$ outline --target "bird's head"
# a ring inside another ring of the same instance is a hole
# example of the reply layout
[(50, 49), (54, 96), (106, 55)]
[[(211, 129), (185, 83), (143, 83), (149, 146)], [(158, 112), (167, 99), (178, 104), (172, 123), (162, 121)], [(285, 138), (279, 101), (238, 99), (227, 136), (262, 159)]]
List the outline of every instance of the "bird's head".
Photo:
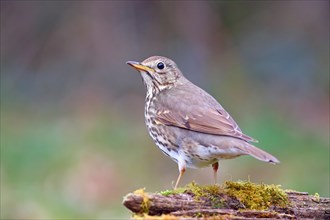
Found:
[(141, 62), (130, 61), (126, 62), (140, 72), (148, 91), (152, 90), (156, 90), (156, 92), (162, 91), (162, 90), (171, 88), (181, 81), (180, 80), (184, 77), (181, 72), (178, 68), (174, 61), (168, 58), (159, 56), (153, 56), (148, 58)]

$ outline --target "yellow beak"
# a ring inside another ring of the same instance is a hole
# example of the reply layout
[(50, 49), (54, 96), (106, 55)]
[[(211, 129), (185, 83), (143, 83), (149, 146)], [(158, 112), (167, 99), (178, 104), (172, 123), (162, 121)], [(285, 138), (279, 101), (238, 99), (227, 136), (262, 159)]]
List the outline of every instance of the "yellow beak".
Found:
[(127, 61), (126, 63), (131, 66), (135, 68), (135, 69), (139, 71), (139, 70), (147, 72), (154, 72), (154, 69), (151, 68), (147, 66), (141, 64), (141, 63), (133, 61)]

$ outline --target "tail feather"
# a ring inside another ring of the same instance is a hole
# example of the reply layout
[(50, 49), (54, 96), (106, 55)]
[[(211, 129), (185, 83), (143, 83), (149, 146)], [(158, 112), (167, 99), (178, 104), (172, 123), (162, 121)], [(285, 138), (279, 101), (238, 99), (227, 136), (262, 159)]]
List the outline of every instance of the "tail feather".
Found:
[(247, 143), (246, 142), (246, 146), (244, 150), (245, 150), (247, 154), (254, 157), (259, 160), (267, 162), (274, 164), (280, 163), (280, 162), (277, 158), (270, 154), (258, 148), (251, 144)]

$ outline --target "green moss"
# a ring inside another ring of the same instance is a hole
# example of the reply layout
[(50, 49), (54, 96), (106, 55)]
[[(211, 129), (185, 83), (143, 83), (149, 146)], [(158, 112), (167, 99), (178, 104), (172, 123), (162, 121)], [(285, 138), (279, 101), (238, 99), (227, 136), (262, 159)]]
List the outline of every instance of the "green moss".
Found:
[(186, 191), (184, 192), (193, 194), (196, 201), (210, 201), (211, 203), (212, 208), (223, 208), (224, 206), (223, 200), (221, 196), (222, 193), (223, 195), (222, 189), (219, 185), (215, 185), (203, 186), (199, 185), (194, 182), (193, 182), (185, 186)]
[(243, 204), (246, 209), (250, 209), (263, 210), (267, 209), (272, 206), (277, 206), (284, 207), (289, 204), (289, 202), (286, 193), (277, 185), (256, 184), (249, 181), (240, 181), (236, 182), (228, 181), (221, 185), (215, 185), (203, 186), (199, 185), (194, 182), (187, 185), (183, 188), (181, 188), (174, 190), (167, 190), (160, 193), (166, 196), (174, 194), (185, 193), (189, 193), (193, 195), (196, 201), (210, 201), (213, 208), (224, 208), (224, 195), (236, 198), (238, 200)]
[(180, 216), (180, 218), (176, 216), (172, 215), (166, 215), (164, 214), (160, 216), (156, 216), (152, 215), (153, 216), (143, 213), (145, 214), (139, 214), (141, 215), (134, 214), (132, 217), (132, 219), (137, 220), (177, 220), (182, 219)]
[[(278, 185), (257, 184), (249, 181), (240, 181), (236, 182), (228, 181), (221, 185), (214, 185), (202, 186), (192, 182), (184, 187), (173, 190), (168, 190), (160, 192), (161, 195), (167, 196), (185, 193), (192, 195), (196, 201), (203, 202), (209, 202), (213, 209), (233, 207), (236, 209), (240, 209), (265, 210), (273, 206), (282, 207), (286, 207), (289, 203), (287, 195)], [(143, 196), (144, 200), (143, 205), (143, 213), (148, 213), (149, 209), (149, 204), (146, 196), (143, 190), (138, 193)], [(201, 213), (197, 213), (195, 217), (206, 217)], [(315, 194), (315, 200), (318, 200), (318, 194)], [(228, 201), (230, 204), (228, 207)]]
[(135, 189), (134, 194), (141, 196), (143, 199), (142, 203), (141, 204), (141, 211), (142, 209), (141, 213), (149, 213), (149, 210), (150, 206), (148, 194), (144, 191), (145, 189), (143, 188), (141, 189), (136, 190)]
[(175, 194), (179, 194), (184, 193), (186, 189), (184, 188), (176, 188), (178, 189), (169, 190), (161, 191), (160, 194), (164, 196), (167, 196)]
[[(228, 201), (231, 203), (230, 208), (236, 202), (240, 205), (235, 207), (235, 209), (240, 209), (240, 208), (256, 210), (266, 210), (273, 206), (282, 207), (286, 207), (289, 203), (287, 195), (278, 185), (255, 184), (249, 181), (240, 181), (236, 182), (228, 181), (221, 185), (216, 185), (202, 186), (192, 182), (184, 187), (173, 190), (168, 190), (160, 192), (161, 195), (167, 196), (184, 193), (192, 195), (196, 201), (211, 203), (212, 208), (228, 208)], [(143, 201), (141, 205), (142, 212), (134, 214), (133, 219), (178, 219), (178, 217), (170, 215), (153, 216), (148, 215), (150, 206), (149, 197), (147, 193), (142, 188), (133, 192), (143, 197)], [(226, 219), (230, 216), (206, 215), (198, 211), (193, 217), (209, 219), (222, 219)], [(272, 213), (265, 213), (265, 218), (272, 218), (276, 216), (276, 212)], [(315, 194), (315, 200), (319, 200), (319, 195)]]
[(320, 202), (320, 195), (317, 193), (315, 193), (314, 196), (314, 201), (319, 202)]
[(221, 188), (217, 185), (202, 186), (197, 184), (194, 182), (193, 182), (184, 187), (187, 189), (184, 191), (188, 191), (194, 194), (196, 200), (198, 200), (203, 197), (208, 197), (212, 196), (217, 195), (221, 192)]
[(271, 206), (277, 206), (284, 207), (289, 204), (288, 198), (285, 192), (277, 185), (256, 184), (254, 183), (242, 181), (236, 182), (227, 181), (223, 186), (225, 193), (231, 196), (235, 197), (242, 202), (247, 209), (252, 209), (263, 210), (268, 208)]

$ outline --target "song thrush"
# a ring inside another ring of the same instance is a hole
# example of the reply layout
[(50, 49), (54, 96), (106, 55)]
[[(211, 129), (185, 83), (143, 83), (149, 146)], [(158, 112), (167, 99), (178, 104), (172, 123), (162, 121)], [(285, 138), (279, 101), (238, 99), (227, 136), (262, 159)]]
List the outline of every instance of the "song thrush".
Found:
[(175, 63), (170, 59), (159, 56), (152, 56), (141, 63), (132, 61), (126, 62), (140, 72), (147, 91), (145, 103), (145, 121), (150, 135), (156, 144), (163, 152), (177, 163), (180, 173), (174, 188), (178, 186), (180, 180), (187, 167), (192, 168), (198, 168), (212, 165), (214, 172), (215, 183), (217, 178), (218, 160), (234, 158), (243, 155), (250, 155), (262, 161), (273, 163), (279, 163), (278, 159), (266, 152), (248, 143), (256, 140), (244, 134), (233, 119), (213, 97), (203, 90), (185, 78)]

